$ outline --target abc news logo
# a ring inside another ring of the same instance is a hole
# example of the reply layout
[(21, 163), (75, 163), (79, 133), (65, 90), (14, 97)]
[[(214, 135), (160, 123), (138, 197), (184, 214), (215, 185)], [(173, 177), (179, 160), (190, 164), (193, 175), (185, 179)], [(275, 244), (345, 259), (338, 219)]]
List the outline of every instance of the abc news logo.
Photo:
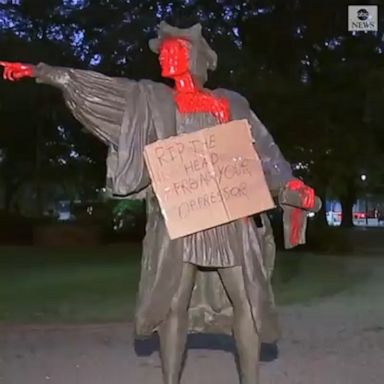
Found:
[(378, 6), (348, 6), (348, 31), (378, 31)]

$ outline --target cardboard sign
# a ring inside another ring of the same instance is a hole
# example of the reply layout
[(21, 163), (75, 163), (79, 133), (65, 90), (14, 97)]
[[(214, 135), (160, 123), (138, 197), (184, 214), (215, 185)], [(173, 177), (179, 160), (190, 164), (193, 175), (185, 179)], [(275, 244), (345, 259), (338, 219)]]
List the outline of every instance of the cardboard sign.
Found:
[(270, 209), (275, 206), (266, 183), (260, 160), (254, 148), (249, 123), (245, 120), (239, 120), (190, 133), (158, 141), (146, 146), (144, 152), (145, 159), (156, 195), (165, 219), (170, 238), (174, 239), (226, 223)]

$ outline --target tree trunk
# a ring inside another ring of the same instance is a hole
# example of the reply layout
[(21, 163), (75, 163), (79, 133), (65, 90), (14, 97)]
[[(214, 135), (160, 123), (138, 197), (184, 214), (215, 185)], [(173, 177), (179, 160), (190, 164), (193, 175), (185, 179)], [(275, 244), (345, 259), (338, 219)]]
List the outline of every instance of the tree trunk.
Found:
[(13, 190), (12, 186), (10, 182), (4, 182), (4, 210), (8, 213), (10, 213), (11, 209), (11, 205), (13, 194)]
[(314, 224), (315, 222), (316, 227), (323, 228), (328, 226), (327, 216), (326, 207), (326, 195), (316, 190), (316, 192), (317, 196), (321, 199), (321, 203), (322, 203), (320, 211), (317, 213), (314, 219)]
[[(19, 189), (22, 184), (19, 180), (17, 180), (11, 175), (6, 175), (3, 179), (4, 201), (4, 210), (8, 213), (12, 213), (12, 210), (14, 206), (14, 199)], [(5, 166), (7, 167), (10, 165), (6, 164)], [(19, 213), (21, 212), (16, 212)]]
[(341, 227), (346, 228), (351, 228), (354, 226), (353, 221), (353, 206), (355, 202), (355, 198), (351, 195), (347, 195), (340, 198), (340, 202), (342, 210), (342, 216)]
[(34, 185), (36, 196), (36, 211), (37, 217), (41, 217), (43, 214), (44, 205), (43, 201), (42, 186), (42, 158), (41, 154), (42, 136), (42, 127), (38, 124), (35, 129), (36, 129), (35, 155), (35, 166)]
[(321, 209), (316, 214), (313, 220), (309, 220), (313, 223), (313, 226), (319, 229), (326, 228), (328, 225), (326, 207), (326, 189), (327, 191), (326, 185), (327, 185), (325, 180), (323, 183), (319, 183), (319, 182), (311, 184), (307, 184), (309, 185), (313, 188), (314, 188), (316, 196), (320, 197), (321, 203)]

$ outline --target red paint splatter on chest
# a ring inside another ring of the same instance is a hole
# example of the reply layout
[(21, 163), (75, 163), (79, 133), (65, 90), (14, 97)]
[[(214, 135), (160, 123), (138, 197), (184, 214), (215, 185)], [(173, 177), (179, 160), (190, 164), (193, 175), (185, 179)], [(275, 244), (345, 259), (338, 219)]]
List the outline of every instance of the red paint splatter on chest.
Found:
[(183, 92), (176, 92), (175, 97), (175, 101), (179, 109), (180, 113), (211, 113), (220, 123), (224, 123), (228, 122), (231, 118), (230, 113), (230, 106), (228, 100), (224, 98), (219, 98), (207, 93), (199, 91), (185, 93)]

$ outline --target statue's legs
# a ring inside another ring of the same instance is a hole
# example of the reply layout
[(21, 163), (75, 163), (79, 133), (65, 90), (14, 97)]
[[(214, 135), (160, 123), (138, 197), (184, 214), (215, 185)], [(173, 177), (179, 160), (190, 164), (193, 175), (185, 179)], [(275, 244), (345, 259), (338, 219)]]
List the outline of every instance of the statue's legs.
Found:
[(243, 275), (241, 267), (235, 267), (231, 268), (222, 268), (218, 270), (227, 293), (233, 306), (234, 318), (233, 331), (239, 357), (240, 372), (242, 384), (255, 384), (259, 383), (259, 368), (260, 340), (255, 328), (252, 316), (251, 309), (246, 292)]
[(162, 366), (164, 380), (164, 384), (178, 384), (179, 382), (183, 357), (185, 351), (188, 329), (188, 307), (190, 303), (191, 296), (196, 274), (196, 266), (188, 263), (184, 263), (179, 288), (172, 300), (169, 314), (159, 329), (160, 347), (160, 355)]

